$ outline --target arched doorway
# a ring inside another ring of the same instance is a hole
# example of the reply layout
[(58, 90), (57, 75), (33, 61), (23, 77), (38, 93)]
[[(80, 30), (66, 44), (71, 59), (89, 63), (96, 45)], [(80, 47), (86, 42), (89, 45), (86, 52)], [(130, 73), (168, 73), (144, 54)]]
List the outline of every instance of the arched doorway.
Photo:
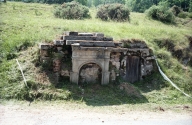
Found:
[(93, 84), (97, 83), (101, 84), (102, 76), (102, 70), (100, 66), (98, 64), (94, 63), (89, 63), (85, 64), (80, 68), (79, 73), (79, 78), (78, 82), (80, 85), (85, 84)]

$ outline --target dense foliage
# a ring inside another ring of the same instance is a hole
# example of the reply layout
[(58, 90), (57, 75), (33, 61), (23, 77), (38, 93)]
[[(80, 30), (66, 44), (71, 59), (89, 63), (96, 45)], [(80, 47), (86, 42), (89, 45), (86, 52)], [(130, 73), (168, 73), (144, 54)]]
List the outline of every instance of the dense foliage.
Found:
[(121, 4), (105, 4), (107, 5), (103, 5), (99, 6), (99, 7), (96, 17), (101, 19), (104, 20), (108, 20), (123, 21), (129, 21), (129, 17), (130, 13), (128, 8), (125, 5)]
[(175, 5), (171, 8), (171, 10), (175, 16), (179, 16), (177, 15), (182, 12), (184, 11), (179, 7)]
[(191, 3), (190, 0), (126, 0), (126, 5), (127, 3), (128, 7), (132, 9), (132, 11), (141, 12), (143, 12), (152, 6), (155, 5), (157, 6), (160, 2), (168, 2), (170, 8), (171, 7), (175, 5), (178, 6), (184, 10), (185, 11), (189, 11), (189, 10), (192, 6), (192, 4), (189, 3)]
[(60, 6), (55, 7), (54, 13), (55, 17), (66, 19), (79, 19), (88, 18), (90, 17), (89, 10), (87, 7), (82, 5), (77, 2), (73, 2), (75, 1), (68, 3), (64, 3)]
[(17, 1), (30, 2), (43, 3), (47, 3), (51, 4), (56, 3), (63, 4), (61, 3), (75, 1), (81, 3), (81, 4), (89, 7), (96, 6), (103, 4), (107, 4), (116, 3), (124, 4), (133, 11), (138, 12), (143, 12), (148, 9), (152, 6), (155, 5), (157, 5), (161, 2), (165, 2), (166, 1), (169, 3), (169, 7), (171, 7), (175, 5), (183, 9), (183, 11), (187, 11), (192, 12), (192, 0), (10, 0), (13, 1)]
[(148, 17), (158, 20), (163, 21), (161, 22), (166, 22), (170, 23), (174, 22), (175, 17), (173, 13), (169, 8), (167, 3), (165, 2), (163, 2), (158, 5), (159, 6), (154, 5), (147, 10), (146, 12)]

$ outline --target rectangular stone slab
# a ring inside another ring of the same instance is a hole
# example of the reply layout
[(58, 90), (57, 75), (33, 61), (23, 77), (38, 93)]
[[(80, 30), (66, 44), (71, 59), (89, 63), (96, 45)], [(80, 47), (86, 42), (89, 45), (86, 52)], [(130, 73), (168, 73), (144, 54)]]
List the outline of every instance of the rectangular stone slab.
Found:
[(78, 36), (95, 36), (91, 33), (78, 33)]
[(80, 42), (80, 46), (93, 47), (114, 47), (115, 46), (113, 42), (107, 42), (103, 41), (99, 42), (98, 41), (96, 42)]
[[(84, 40), (66, 40), (66, 45), (70, 45), (75, 43), (88, 42), (104, 42), (102, 41), (90, 41), (86, 40), (88, 41)], [(106, 42), (114, 42), (112, 41), (103, 41)]]
[(97, 41), (113, 41), (113, 38), (102, 37), (88, 36), (63, 36), (63, 40), (84, 40)]
[(54, 45), (62, 45), (60, 46), (64, 45), (64, 41), (62, 40), (55, 40), (53, 41)]

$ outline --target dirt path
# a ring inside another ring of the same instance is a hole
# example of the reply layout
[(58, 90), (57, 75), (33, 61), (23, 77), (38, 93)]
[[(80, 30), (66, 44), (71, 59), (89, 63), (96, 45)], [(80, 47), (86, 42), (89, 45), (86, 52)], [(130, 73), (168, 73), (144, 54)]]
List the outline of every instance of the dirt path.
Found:
[(74, 125), (79, 124), (92, 125), (96, 125), (100, 124), (105, 125), (119, 125), (117, 124), (125, 125), (129, 124), (134, 125), (142, 125), (140, 124), (149, 125), (192, 125), (192, 113), (190, 112), (178, 112), (180, 113), (169, 111), (160, 111), (156, 112), (144, 111), (132, 111), (126, 112), (115, 110), (96, 110), (93, 108), (82, 108), (77, 106), (75, 107), (70, 108), (70, 105), (61, 106), (61, 105), (35, 106), (31, 106), (15, 104), (10, 104), (6, 105), (0, 105), (0, 125), (66, 125)]

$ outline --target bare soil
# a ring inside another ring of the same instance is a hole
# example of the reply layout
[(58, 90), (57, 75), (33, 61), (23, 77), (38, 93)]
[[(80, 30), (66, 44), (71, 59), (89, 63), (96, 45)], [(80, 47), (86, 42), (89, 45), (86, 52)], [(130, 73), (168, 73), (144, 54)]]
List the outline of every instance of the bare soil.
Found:
[(85, 107), (78, 104), (72, 104), (72, 105), (65, 103), (61, 104), (44, 104), (46, 103), (38, 104), (32, 104), (26, 103), (20, 104), (10, 103), (8, 104), (0, 104), (0, 125), (47, 125), (80, 124), (105, 124), (109, 125), (118, 124), (123, 124), (142, 125), (140, 124), (149, 125), (155, 125), (153, 124), (160, 125), (192, 125), (192, 108), (188, 106), (182, 106), (174, 107), (180, 109), (176, 111), (166, 110), (160, 107), (157, 107), (157, 110), (152, 111), (138, 110), (133, 110), (129, 109), (127, 110), (118, 106), (102, 107)]

